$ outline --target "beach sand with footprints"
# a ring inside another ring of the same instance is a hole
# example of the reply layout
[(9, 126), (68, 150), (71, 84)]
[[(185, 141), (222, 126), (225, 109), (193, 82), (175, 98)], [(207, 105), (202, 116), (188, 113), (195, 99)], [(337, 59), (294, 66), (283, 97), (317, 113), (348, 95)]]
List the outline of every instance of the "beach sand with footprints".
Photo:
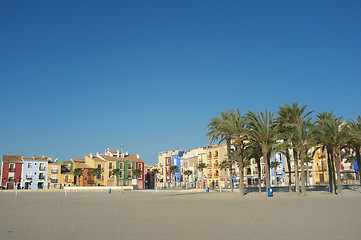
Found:
[(264, 193), (251, 193), (240, 199), (239, 193), (222, 192), (172, 191), (167, 192), (141, 191), (114, 192), (110, 194), (103, 192), (68, 192), (66, 196), (63, 192), (29, 192), (19, 191), (17, 196), (12, 192), (1, 192), (0, 197), (0, 233), (1, 239), (133, 239), (170, 239), (174, 240), (183, 239), (250, 239), (360, 239), (361, 211), (361, 193), (357, 191), (345, 190), (343, 196), (337, 196), (324, 192), (310, 192), (307, 196), (302, 197), (293, 193), (274, 193), (274, 197), (270, 198)]

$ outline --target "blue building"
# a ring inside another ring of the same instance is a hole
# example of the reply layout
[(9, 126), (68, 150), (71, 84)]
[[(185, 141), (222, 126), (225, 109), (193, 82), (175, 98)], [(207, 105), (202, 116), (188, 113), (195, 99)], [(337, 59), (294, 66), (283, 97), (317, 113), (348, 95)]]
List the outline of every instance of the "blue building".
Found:
[(270, 160), (271, 163), (276, 161), (280, 163), (277, 167), (276, 170), (276, 172), (274, 168), (271, 169), (271, 185), (276, 186), (283, 186), (285, 183), (285, 159), (284, 155), (280, 153), (276, 153)]
[(22, 188), (27, 189), (46, 189), (47, 175), (48, 160), (52, 160), (43, 156), (41, 157), (34, 157), (36, 156), (29, 158), (23, 158), (22, 182)]
[(178, 166), (179, 172), (175, 174), (172, 174), (172, 182), (174, 183), (178, 183), (183, 181), (183, 173), (182, 175), (184, 168), (183, 164), (183, 160), (182, 162), (184, 151), (176, 151), (172, 153), (171, 158), (172, 166)]

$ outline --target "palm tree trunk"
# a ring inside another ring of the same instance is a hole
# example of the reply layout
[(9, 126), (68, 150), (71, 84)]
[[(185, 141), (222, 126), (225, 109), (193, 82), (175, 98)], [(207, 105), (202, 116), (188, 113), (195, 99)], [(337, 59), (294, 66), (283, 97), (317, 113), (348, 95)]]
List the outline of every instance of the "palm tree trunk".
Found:
[(330, 157), (329, 151), (327, 151), (327, 155), (328, 169), (329, 186), (329, 192), (332, 193), (333, 193), (333, 172), (331, 156)]
[(268, 152), (266, 147), (264, 147), (262, 148), (264, 163), (265, 161), (265, 174), (266, 180), (265, 178), (266, 186), (266, 193), (268, 190), (269, 187), (270, 189), (270, 171), (268, 157)]
[(310, 186), (309, 175), (309, 170), (308, 161), (306, 164), (306, 176), (307, 174), (306, 179), (306, 186)]
[(260, 160), (259, 158), (257, 162), (258, 174), (258, 182), (259, 192), (260, 192), (262, 191), (261, 186), (261, 165)]
[(287, 163), (289, 172), (288, 170), (288, 182), (289, 192), (292, 192), (292, 181), (291, 177), (292, 179), (291, 166), (291, 162), (290, 158), (287, 158)]
[(239, 156), (238, 165), (239, 163), (239, 183), (240, 195), (243, 196), (245, 195), (244, 178), (243, 167), (244, 164), (243, 163), (243, 157), (241, 153), (240, 155), (241, 151), (241, 147), (239, 146), (238, 152)]
[(334, 155), (336, 159), (335, 163), (336, 165), (337, 182), (337, 194), (342, 195), (342, 183), (341, 178), (340, 165), (341, 167), (340, 161), (340, 157), (338, 153), (336, 152), (338, 151), (334, 151)]
[(293, 153), (294, 157), (295, 179), (295, 189), (296, 193), (299, 193), (300, 192), (299, 187), (299, 176), (298, 161), (298, 155), (296, 151), (295, 150), (294, 148)]
[[(231, 139), (227, 138), (226, 142), (227, 148), (227, 156), (230, 156), (231, 150)], [(229, 181), (231, 189), (231, 192), (235, 191), (233, 189), (232, 169), (232, 165), (230, 166), (230, 170), (229, 177), (230, 175)]]
[(360, 186), (361, 184), (361, 178), (360, 171), (361, 159), (360, 148), (357, 148), (356, 151), (356, 159), (358, 166), (359, 176)]
[(305, 178), (306, 178), (305, 174), (304, 163), (305, 153), (301, 150), (300, 156), (301, 168), (301, 195), (304, 196), (306, 195), (306, 191)]

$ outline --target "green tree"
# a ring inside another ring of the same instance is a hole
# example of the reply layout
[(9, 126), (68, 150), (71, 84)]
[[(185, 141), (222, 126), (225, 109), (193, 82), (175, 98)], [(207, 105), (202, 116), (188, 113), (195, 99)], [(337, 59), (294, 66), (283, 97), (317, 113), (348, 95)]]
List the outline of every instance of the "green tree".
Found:
[(174, 189), (176, 186), (177, 180), (176, 173), (180, 172), (179, 171), (179, 170), (178, 166), (175, 165), (170, 167), (170, 172), (174, 177)]
[(190, 183), (189, 180), (189, 176), (193, 174), (194, 173), (190, 170), (186, 170), (185, 172), (184, 170), (184, 175), (186, 175), (188, 179), (188, 185)]
[(95, 168), (91, 170), (91, 175), (95, 177), (95, 186), (97, 186), (97, 183), (98, 177), (101, 173), (101, 170), (99, 168)]
[(245, 156), (249, 159), (255, 159), (257, 166), (258, 178), (258, 182), (259, 192), (261, 192), (261, 171), (262, 173), (261, 165), (262, 151), (261, 147), (257, 143), (250, 141), (247, 144), (245, 151)]
[[(222, 171), (224, 169), (226, 171), (228, 170), (229, 171), (228, 178), (231, 178), (231, 174), (233, 162), (228, 158), (227, 159), (222, 161), (219, 166)], [(227, 180), (226, 182), (228, 182)], [(227, 176), (227, 173), (226, 174)]]
[(143, 173), (141, 169), (134, 169), (133, 172), (134, 175), (139, 178), (142, 174)]
[(75, 168), (74, 170), (74, 174), (78, 179), (78, 186), (80, 186), (80, 178), (83, 174), (83, 169), (81, 168)]
[(265, 162), (266, 187), (268, 189), (270, 186), (270, 171), (269, 154), (272, 150), (276, 143), (276, 137), (275, 139), (277, 129), (273, 118), (273, 114), (265, 110), (265, 112), (257, 113), (250, 111), (247, 112), (244, 117), (245, 123), (247, 127), (245, 130), (245, 134), (247, 135), (249, 141), (253, 142), (261, 147), (262, 151), (262, 155)]
[(274, 162), (270, 162), (270, 166), (271, 170), (272, 168), (274, 169), (275, 185), (276, 186), (278, 186), (277, 176), (276, 175), (276, 171), (277, 167), (282, 163), (278, 161), (272, 161)]
[(230, 132), (234, 140), (233, 144), (235, 147), (234, 151), (235, 157), (235, 161), (236, 159), (239, 169), (238, 173), (239, 175), (239, 187), (241, 196), (244, 196), (245, 192), (244, 183), (244, 175), (245, 159), (244, 154), (246, 147), (246, 141), (247, 139), (245, 133), (245, 121), (243, 120), (241, 115), (239, 109), (235, 110), (230, 110), (228, 111), (229, 115), (228, 114), (229, 117), (222, 122), (222, 125), (224, 129), (228, 129)]
[[(356, 120), (350, 119), (349, 123), (348, 121), (348, 126), (350, 138), (348, 142), (348, 146), (352, 149), (354, 153), (356, 158), (355, 160), (357, 163), (359, 167), (359, 176), (361, 176), (360, 173), (361, 161), (361, 116), (357, 116)], [(361, 177), (359, 179), (361, 185)]]
[(202, 162), (203, 163), (199, 163), (197, 167), (198, 170), (201, 171), (201, 178), (202, 176), (201, 181), (201, 188), (204, 188), (204, 179), (203, 175), (204, 176), (203, 172), (204, 170), (207, 166), (207, 164), (206, 164)]
[[(306, 111), (307, 105), (301, 106), (296, 102), (291, 105), (285, 104), (280, 107), (278, 113), (279, 117), (276, 118), (277, 127), (278, 131), (278, 138), (283, 140), (287, 144), (289, 149), (283, 151), (292, 151), (287, 153), (288, 157), (292, 156), (294, 160), (295, 171), (295, 187), (297, 194), (299, 191), (299, 163), (301, 158), (301, 185), (303, 193), (305, 193), (305, 188), (302, 184), (305, 183), (304, 168), (304, 164), (303, 164), (305, 153), (301, 148), (303, 147), (303, 143), (309, 141), (311, 135), (307, 133), (309, 133), (311, 121), (309, 115), (314, 111)], [(291, 172), (291, 169), (288, 170)], [(303, 123), (307, 122), (307, 124)], [(290, 167), (290, 163), (288, 166)]]
[(116, 186), (119, 186), (119, 180), (118, 176), (120, 176), (121, 178), (122, 172), (121, 170), (116, 168), (117, 169), (113, 169), (112, 171), (112, 175), (113, 175), (116, 182)]
[[(227, 112), (219, 112), (220, 116), (219, 116), (212, 118), (208, 125), (207, 132), (206, 136), (210, 139), (210, 144), (212, 144), (218, 141), (218, 145), (219, 144), (224, 141), (226, 141), (227, 151), (227, 155), (230, 154), (231, 148), (231, 142), (233, 138), (233, 134), (232, 129), (230, 129), (228, 124), (224, 124), (226, 123), (224, 122), (230, 118), (230, 111), (225, 111)], [(231, 190), (233, 193), (233, 185), (231, 177), (229, 180), (230, 182)]]
[(153, 168), (151, 171), (151, 175), (152, 173), (154, 177), (154, 184), (156, 190), (157, 188), (157, 174), (159, 174), (160, 173), (158, 169), (157, 168)]
[[(340, 163), (341, 149), (349, 142), (350, 138), (346, 125), (342, 120), (344, 118), (335, 116), (332, 111), (331, 113), (324, 112), (317, 115), (317, 121), (316, 119), (317, 127), (315, 128), (314, 135), (317, 143), (322, 145), (321, 148), (326, 149), (329, 156), (329, 173), (330, 182), (330, 191), (332, 193), (332, 181), (335, 184), (335, 194), (342, 194), (341, 181)], [(335, 181), (335, 174), (337, 179), (335, 183)], [(330, 172), (332, 174), (332, 178), (331, 178)], [(336, 169), (336, 174), (334, 173)]]

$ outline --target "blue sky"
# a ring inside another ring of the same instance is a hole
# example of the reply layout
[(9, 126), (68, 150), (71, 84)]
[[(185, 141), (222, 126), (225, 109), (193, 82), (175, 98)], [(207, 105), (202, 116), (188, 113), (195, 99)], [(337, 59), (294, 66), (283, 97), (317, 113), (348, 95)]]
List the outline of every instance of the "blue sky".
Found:
[(178, 148), (188, 149), (210, 144), (205, 135), (208, 121), (220, 112), (232, 108), (239, 108), (243, 114), (248, 110), (262, 111), (266, 108), (275, 112), (279, 106), (296, 101), (317, 112), (332, 111), (348, 119), (361, 114), (359, 93), (361, 85), (361, 28), (361, 1), (86, 1), (0, 1), (0, 8), (0, 154), (42, 155), (63, 160), (81, 158), (90, 153), (102, 152), (107, 148), (118, 149), (123, 143), (126, 151), (134, 154), (138, 153), (147, 164), (156, 164), (158, 152)]

